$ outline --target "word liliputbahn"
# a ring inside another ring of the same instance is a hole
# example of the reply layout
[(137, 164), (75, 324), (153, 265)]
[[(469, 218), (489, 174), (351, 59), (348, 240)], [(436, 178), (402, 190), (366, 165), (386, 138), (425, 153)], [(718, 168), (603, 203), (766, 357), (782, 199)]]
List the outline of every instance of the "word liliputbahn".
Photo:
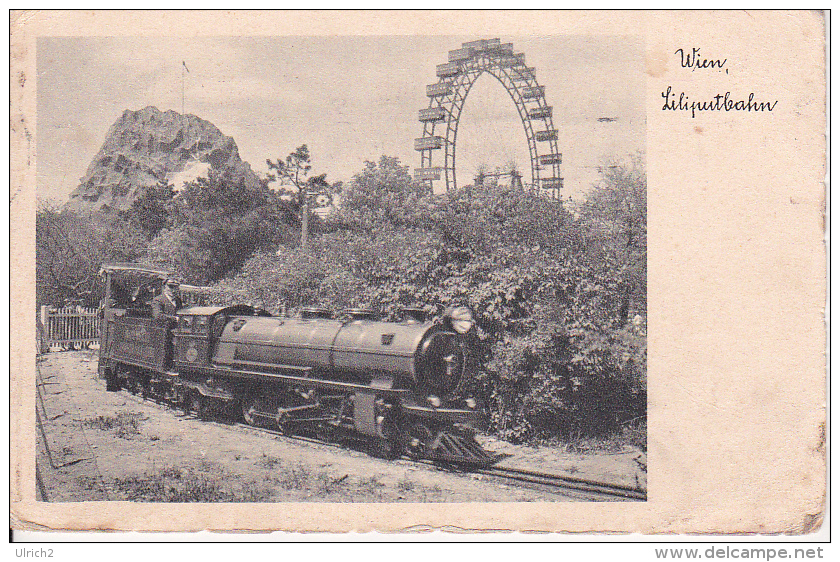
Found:
[(678, 95), (672, 91), (672, 87), (668, 86), (666, 91), (660, 94), (665, 100), (662, 111), (691, 111), (691, 116), (695, 119), (697, 111), (737, 111), (758, 112), (773, 111), (778, 101), (768, 102), (754, 101), (755, 94), (751, 92), (746, 100), (736, 100), (730, 99), (731, 93), (719, 94), (706, 101), (689, 101), (689, 97), (682, 91)]

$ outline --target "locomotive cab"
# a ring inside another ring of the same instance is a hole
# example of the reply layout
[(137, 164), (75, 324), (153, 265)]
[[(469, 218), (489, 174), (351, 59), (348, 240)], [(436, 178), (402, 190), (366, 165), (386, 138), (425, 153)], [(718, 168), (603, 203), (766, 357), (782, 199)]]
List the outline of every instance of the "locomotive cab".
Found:
[(173, 332), (174, 360), (176, 368), (183, 370), (205, 367), (210, 367), (217, 344), (223, 332), (231, 317), (240, 316), (268, 315), (268, 312), (261, 311), (247, 305), (224, 306), (199, 306), (184, 308), (177, 312), (178, 320), (176, 328)]
[(100, 376), (106, 378), (110, 391), (120, 387), (116, 379), (119, 371), (128, 371), (134, 369), (148, 369), (159, 372), (166, 371), (166, 353), (170, 337), (167, 327), (153, 321), (151, 317), (151, 303), (153, 298), (159, 294), (168, 275), (166, 271), (134, 264), (118, 264), (104, 264), (99, 272), (105, 282), (105, 292), (100, 313), (101, 317), (100, 346), (98, 371)]
[[(117, 263), (103, 265), (100, 272), (105, 282), (105, 293), (101, 308), (100, 353), (98, 371), (100, 375), (108, 380), (110, 389), (119, 388), (118, 375), (146, 370), (158, 373), (172, 374), (171, 353), (174, 335), (178, 330), (178, 326), (152, 318), (152, 300), (162, 293), (164, 283), (172, 276), (169, 271), (136, 264)], [(181, 291), (185, 302), (195, 302), (203, 298), (208, 292), (208, 288), (184, 285)]]

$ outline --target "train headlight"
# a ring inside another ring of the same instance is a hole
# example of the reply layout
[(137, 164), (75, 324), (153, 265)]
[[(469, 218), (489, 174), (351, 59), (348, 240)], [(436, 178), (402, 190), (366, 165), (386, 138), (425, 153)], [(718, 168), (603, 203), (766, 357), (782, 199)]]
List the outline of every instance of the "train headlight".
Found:
[(434, 395), (431, 395), (427, 397), (428, 402), (435, 408), (440, 407), (441, 403), (442, 403), (440, 398)]
[(474, 318), (470, 308), (463, 306), (455, 307), (447, 311), (446, 315), (453, 330), (460, 334), (465, 334), (471, 329), (474, 324)]

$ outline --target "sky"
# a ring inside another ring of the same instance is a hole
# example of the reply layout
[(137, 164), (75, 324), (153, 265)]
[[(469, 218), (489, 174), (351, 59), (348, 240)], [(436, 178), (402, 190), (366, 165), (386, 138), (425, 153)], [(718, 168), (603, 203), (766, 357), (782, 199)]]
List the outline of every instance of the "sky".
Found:
[[(413, 139), (423, 135), (417, 111), (428, 106), (425, 85), (437, 82), (435, 66), (447, 61), (447, 52), (479, 37), (433, 36), (324, 37), (79, 37), (39, 37), (37, 44), (37, 199), (65, 202), (105, 140), (108, 129), (126, 109), (138, 110), (150, 105), (182, 112), (182, 75), (185, 112), (206, 119), (236, 141), (241, 156), (260, 175), (268, 171), (264, 160), (284, 157), (302, 143), (309, 145), (314, 173), (326, 173), (328, 181), (347, 181), (382, 155), (395, 156), (412, 169), (419, 166), (419, 153), (413, 150)], [(552, 106), (563, 159), (564, 196), (580, 199), (597, 177), (597, 167), (609, 159), (622, 158), (645, 149), (644, 69), (643, 44), (637, 37), (556, 36), (500, 37), (526, 56), (526, 65), (536, 67), (537, 81), (546, 88), (546, 102)], [(468, 95), (459, 124), (455, 158), (459, 185), (470, 183), (481, 164), (493, 168), (514, 160), (528, 181), (531, 171), (526, 137), (514, 103), (498, 81), (483, 74)], [(600, 117), (618, 118), (611, 122), (597, 121)]]

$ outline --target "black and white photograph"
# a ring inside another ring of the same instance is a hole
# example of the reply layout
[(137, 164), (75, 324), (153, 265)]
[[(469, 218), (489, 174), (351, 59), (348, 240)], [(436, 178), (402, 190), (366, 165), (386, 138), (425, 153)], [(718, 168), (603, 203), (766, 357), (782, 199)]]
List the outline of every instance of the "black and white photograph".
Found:
[(43, 501), (288, 502), (645, 501), (646, 486), (646, 192), (641, 38), (557, 37), (82, 38), (45, 38), (38, 41), (37, 297), (38, 301), (38, 491)]

